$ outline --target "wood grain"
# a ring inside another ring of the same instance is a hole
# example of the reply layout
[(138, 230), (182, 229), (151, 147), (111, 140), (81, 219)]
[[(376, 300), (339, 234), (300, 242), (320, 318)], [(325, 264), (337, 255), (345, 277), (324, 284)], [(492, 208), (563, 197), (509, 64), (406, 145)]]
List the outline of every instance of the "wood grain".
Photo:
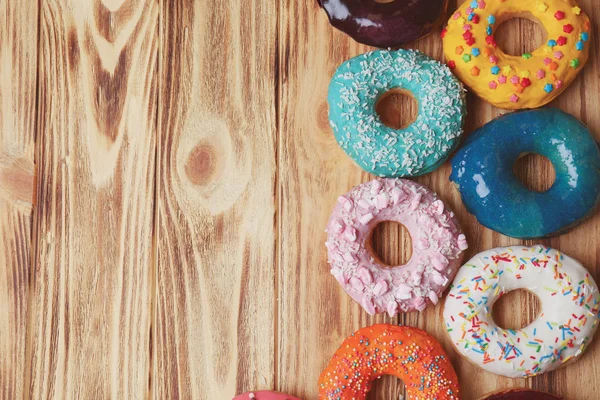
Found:
[(36, 2), (16, 2), (8, 0), (0, 0), (0, 282), (0, 399), (12, 399), (21, 398), (25, 392), (23, 377), (25, 373), (26, 355), (26, 331), (28, 316), (28, 304), (30, 265), (32, 209), (34, 181), (35, 106), (37, 66), (38, 8)]
[[(451, 357), (461, 378), (464, 399), (474, 399), (495, 389), (517, 386), (528, 386), (566, 396), (571, 399), (597, 399), (593, 382), (597, 382), (600, 347), (596, 341), (582, 360), (564, 369), (529, 380), (512, 380), (484, 372), (459, 357), (444, 332), (440, 306), (429, 308), (422, 314), (400, 314), (396, 319), (385, 316), (370, 317), (346, 295), (328, 272), (323, 231), (337, 197), (355, 185), (371, 179), (340, 150), (327, 123), (327, 86), (336, 67), (345, 60), (368, 50), (330, 27), (324, 14), (314, 2), (281, 2), (280, 59), (281, 64), (279, 181), (282, 193), (280, 197), (281, 221), (279, 282), (278, 389), (309, 399), (317, 398), (318, 389), (316, 384), (319, 374), (343, 339), (359, 327), (382, 321), (422, 327), (440, 340)], [(480, 226), (472, 215), (467, 213), (456, 190), (448, 182), (450, 168), (447, 162), (441, 169), (416, 180), (434, 189), (455, 211), (471, 244), (467, 257), (489, 248), (521, 243), (530, 244), (534, 242), (510, 239)], [(592, 60), (580, 78), (553, 104), (581, 118), (596, 135), (600, 134), (600, 115), (588, 111), (600, 103), (597, 91), (598, 83), (598, 48), (596, 43)], [(597, 268), (599, 252), (593, 242), (598, 233), (600, 217), (596, 216), (568, 234), (557, 238), (535, 242), (553, 246), (581, 260), (598, 280)], [(517, 326), (535, 318), (538, 312), (535, 301), (525, 292), (517, 292), (497, 307), (500, 322)], [(388, 259), (403, 260), (410, 251), (410, 242), (404, 229), (392, 225), (383, 228), (375, 236), (374, 249)], [(499, 40), (513, 51), (519, 51), (540, 41), (543, 34), (531, 21), (514, 20), (506, 22)], [(529, 157), (519, 163), (517, 175), (533, 188), (540, 189), (554, 177), (552, 167), (541, 158)], [(470, 94), (467, 134), (504, 112), (489, 105)], [(395, 398), (404, 391), (398, 379), (386, 377), (376, 384), (369, 398)], [(442, 59), (441, 40), (434, 34), (406, 47), (416, 48), (438, 59)], [(582, 1), (581, 7), (596, 21), (600, 16), (600, 9), (589, 1)], [(412, 113), (410, 102), (399, 100), (396, 107), (387, 107), (387, 112)], [(407, 117), (391, 115), (389, 121), (400, 121)]]
[(73, 0), (47, 0), (41, 2), (40, 28), (39, 95), (37, 210), (34, 227), (34, 252), (29, 330), (27, 383), (29, 398), (144, 398), (148, 395), (151, 298), (156, 130), (158, 25), (158, 2), (150, 0), (99, 0), (84, 2)]
[[(421, 327), (440, 340), (457, 368), (466, 400), (503, 387), (526, 386), (579, 400), (596, 400), (600, 373), (600, 337), (595, 340), (581, 360), (558, 371), (527, 380), (510, 380), (481, 371), (458, 356), (444, 331), (440, 305), (417, 313), (370, 317), (347, 296), (328, 272), (324, 228), (338, 195), (373, 178), (356, 166), (337, 145), (328, 123), (327, 87), (338, 64), (369, 49), (332, 28), (316, 1), (266, 0), (52, 0), (30, 1), (0, 0), (0, 349), (0, 398), (89, 398), (226, 399), (247, 390), (276, 389), (310, 400), (318, 398), (317, 377), (344, 338), (357, 329), (380, 321)], [(435, 190), (456, 213), (471, 244), (467, 257), (499, 245), (544, 243), (579, 259), (600, 281), (600, 213), (563, 236), (539, 241), (516, 241), (482, 227), (464, 208), (458, 193), (448, 181), (449, 164), (417, 180)], [(600, 40), (593, 40), (592, 59), (575, 82), (551, 105), (576, 115), (600, 138)], [(398, 224), (385, 224), (373, 234), (373, 248), (387, 263), (398, 264), (410, 258), (411, 235)], [(545, 32), (529, 20), (514, 20), (504, 23), (496, 39), (508, 52), (523, 52), (542, 40)], [(536, 317), (539, 309), (531, 294), (516, 291), (494, 309), (500, 324), (519, 326)], [(542, 190), (554, 178), (551, 165), (539, 157), (526, 157), (517, 163), (516, 175), (533, 189)], [(467, 134), (504, 112), (469, 94)], [(415, 111), (414, 104), (398, 95), (377, 110), (393, 125), (408, 121)], [(398, 379), (386, 376), (375, 384), (370, 399), (397, 398), (405, 391)], [(436, 33), (408, 45), (442, 60), (441, 41)], [(581, 6), (595, 22), (600, 21), (600, 7), (591, 0), (581, 0)], [(593, 37), (600, 37), (600, 23), (595, 23)]]
[(276, 179), (277, 7), (271, 0), (233, 0), (173, 1), (163, 0), (161, 9), (160, 92), (159, 126), (161, 133), (157, 171), (158, 211), (158, 251), (154, 347), (153, 394), (155, 398), (228, 399), (238, 392), (273, 388), (276, 357), (274, 350), (277, 298), (275, 277), (276, 263)]

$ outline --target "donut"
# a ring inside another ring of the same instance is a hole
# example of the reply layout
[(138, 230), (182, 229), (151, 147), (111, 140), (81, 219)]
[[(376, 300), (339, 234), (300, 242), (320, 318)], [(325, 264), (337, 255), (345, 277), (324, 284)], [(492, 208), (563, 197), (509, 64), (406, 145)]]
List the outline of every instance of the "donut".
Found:
[[(459, 353), (481, 368), (495, 374), (513, 378), (530, 377), (554, 370), (578, 358), (592, 339), (599, 322), (600, 296), (596, 283), (589, 273), (580, 263), (557, 250), (539, 245), (533, 247), (517, 246), (494, 249), (482, 252), (474, 257), (458, 271), (445, 302), (443, 314), (448, 334)], [(501, 328), (492, 319), (492, 306), (502, 295), (517, 289), (526, 289), (538, 297), (541, 304), (541, 312), (538, 318), (525, 328), (518, 330)]]
[[(590, 48), (591, 27), (589, 18), (573, 0), (553, 0), (535, 1), (513, 0), (483, 0), (478, 1), (466, 1), (450, 18), (446, 29), (442, 31), (444, 53), (447, 63), (456, 75), (480, 97), (495, 106), (507, 109), (537, 108), (553, 100), (572, 82), (587, 62)], [(495, 29), (503, 22), (515, 17), (524, 17), (538, 20), (547, 32), (547, 39), (541, 47), (531, 52), (516, 56), (506, 54), (497, 45), (494, 38)]]
[(551, 394), (530, 389), (524, 388), (513, 388), (511, 389), (503, 390), (489, 394), (479, 399), (480, 400), (562, 400), (562, 398)]
[[(452, 74), (446, 66), (415, 50), (400, 50), (396, 51), (378, 50), (360, 55), (345, 62), (337, 69), (330, 84), (328, 98), (330, 123), (337, 141), (345, 152), (362, 168), (368, 172), (383, 177), (417, 176), (433, 171), (443, 163), (459, 143), (466, 111), (465, 95), (462, 85)], [(389, 92), (399, 91), (413, 96), (419, 104), (418, 116), (415, 121), (406, 128), (397, 130), (384, 125), (376, 111), (377, 102)]]
[(276, 392), (268, 391), (258, 391), (254, 392), (248, 392), (237, 396), (232, 399), (234, 400), (299, 400), (301, 399), (285, 394)]
[[(557, 109), (540, 109), (507, 114), (494, 120), (473, 133), (452, 159), (452, 172), (450, 178), (458, 187), (467, 210), (474, 215), (482, 225), (508, 236), (525, 239), (558, 235), (575, 226), (592, 213), (600, 201), (600, 152), (588, 129), (574, 117)], [(519, 157), (528, 153), (535, 153), (545, 156), (551, 161), (556, 173), (556, 180), (549, 190), (542, 192), (529, 191), (513, 174), (513, 165)]]
[[(386, 178), (374, 180), (355, 187), (345, 195), (339, 197), (327, 226), (328, 238), (326, 244), (331, 272), (346, 292), (370, 314), (386, 312), (392, 317), (399, 311), (423, 311), (429, 301), (435, 305), (460, 266), (464, 250), (468, 247), (465, 235), (461, 233), (456, 217), (433, 192), (424, 186), (408, 180)], [(413, 246), (412, 257), (405, 266), (386, 266), (373, 252), (370, 245), (371, 232), (381, 221), (394, 221), (404, 225), (411, 235)]]
[(321, 374), (319, 380), (319, 400), (365, 400), (373, 381), (383, 375), (392, 375), (402, 380), (405, 386), (407, 399), (438, 400), (452, 400), (459, 399), (459, 383), (455, 372), (441, 345), (430, 335), (417, 328), (382, 324), (360, 329), (347, 338), (333, 356), (325, 370)]
[(408, 43), (428, 34), (441, 25), (447, 14), (448, 0), (396, 0), (390, 3), (379, 3), (375, 1), (353, 0), (318, 0), (319, 4), (327, 14), (331, 25), (347, 34), (360, 43), (382, 48), (395, 47)]

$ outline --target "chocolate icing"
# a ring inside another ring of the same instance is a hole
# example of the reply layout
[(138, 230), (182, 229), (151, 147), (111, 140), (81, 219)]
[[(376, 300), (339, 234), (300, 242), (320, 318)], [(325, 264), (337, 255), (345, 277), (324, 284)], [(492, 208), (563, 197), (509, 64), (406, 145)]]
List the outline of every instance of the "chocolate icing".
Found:
[(374, 0), (318, 0), (319, 4), (326, 12), (332, 25), (352, 37), (360, 43), (382, 48), (395, 47), (411, 42), (429, 33), (443, 21), (448, 9), (448, 0), (396, 0), (390, 3), (379, 3)]

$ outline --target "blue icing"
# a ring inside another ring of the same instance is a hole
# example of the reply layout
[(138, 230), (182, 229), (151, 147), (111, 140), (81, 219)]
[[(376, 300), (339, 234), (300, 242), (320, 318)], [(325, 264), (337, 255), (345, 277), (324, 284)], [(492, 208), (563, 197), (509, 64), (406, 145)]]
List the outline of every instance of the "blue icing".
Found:
[[(373, 174), (384, 177), (398, 177), (417, 176), (433, 171), (443, 163), (459, 143), (466, 109), (465, 96), (462, 84), (457, 80), (448, 67), (415, 50), (400, 50), (396, 51), (378, 50), (360, 55), (345, 62), (336, 71), (329, 87), (329, 119), (336, 139), (344, 151), (363, 169)], [(377, 103), (381, 96), (393, 89), (409, 91), (418, 103), (418, 114), (415, 121), (406, 128), (397, 130), (384, 125), (375, 109)]]
[[(467, 210), (473, 214), (482, 225), (511, 237), (526, 239), (550, 236), (559, 234), (572, 227), (591, 214), (600, 202), (600, 154), (596, 143), (587, 128), (574, 117), (557, 109), (549, 108), (508, 114), (492, 121), (470, 135), (452, 159), (452, 173), (449, 179), (457, 184)], [(527, 189), (513, 174), (512, 168), (519, 156), (528, 153), (536, 153), (547, 157), (553, 164), (556, 174), (556, 179), (552, 187), (546, 192), (534, 192)]]

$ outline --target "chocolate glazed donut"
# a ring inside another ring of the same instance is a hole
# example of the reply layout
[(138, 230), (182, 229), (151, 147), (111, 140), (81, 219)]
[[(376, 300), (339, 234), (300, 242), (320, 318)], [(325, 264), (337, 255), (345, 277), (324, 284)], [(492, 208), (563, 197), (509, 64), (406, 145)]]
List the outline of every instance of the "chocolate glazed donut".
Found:
[(529, 389), (523, 389), (511, 389), (505, 390), (498, 392), (493, 393), (483, 397), (479, 400), (563, 400), (560, 397), (550, 394)]
[(358, 42), (372, 46), (384, 48), (395, 47), (411, 42), (429, 33), (443, 21), (448, 8), (448, 0), (396, 0), (386, 3), (380, 3), (375, 0), (318, 0), (319, 4), (326, 12), (332, 25), (354, 38)]

